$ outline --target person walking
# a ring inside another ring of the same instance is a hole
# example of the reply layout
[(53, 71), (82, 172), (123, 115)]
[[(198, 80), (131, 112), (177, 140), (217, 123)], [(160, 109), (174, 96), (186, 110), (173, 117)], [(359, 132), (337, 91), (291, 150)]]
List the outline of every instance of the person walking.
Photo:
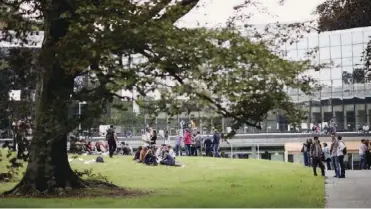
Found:
[(365, 170), (366, 168), (367, 163), (366, 154), (368, 148), (367, 147), (365, 144), (366, 140), (364, 139), (362, 139), (361, 142), (359, 149), (360, 161), (360, 168), (361, 170)]
[(340, 176), (339, 169), (339, 163), (337, 154), (338, 146), (338, 141), (335, 135), (332, 135), (332, 143), (330, 149), (331, 159), (333, 168), (335, 172), (335, 176), (333, 177), (338, 177)]
[(203, 152), (202, 154), (202, 137), (199, 130), (198, 132), (197, 130), (197, 133), (194, 139), (195, 143), (196, 155), (198, 156), (202, 156)]
[(183, 136), (180, 135), (180, 131), (178, 129), (177, 132), (177, 137), (175, 141), (175, 150), (176, 156), (182, 156), (182, 140)]
[(109, 155), (112, 159), (113, 156), (113, 152), (114, 153), (117, 147), (116, 140), (117, 142), (117, 136), (114, 130), (113, 124), (112, 126), (111, 124), (109, 129), (107, 129), (106, 137), (107, 143), (108, 141), (109, 151)]
[(330, 150), (327, 144), (328, 143), (323, 143), (323, 150), (324, 160), (326, 163), (327, 170), (331, 170), (331, 159)]
[(312, 159), (312, 164), (314, 176), (317, 176), (317, 171), (316, 169), (318, 165), (320, 167), (322, 176), (325, 176), (325, 168), (322, 159), (323, 154), (321, 145), (317, 136), (315, 138), (314, 136), (314, 141), (312, 145), (311, 146), (310, 151), (310, 155)]
[(221, 138), (219, 133), (216, 129), (213, 136), (213, 145), (214, 157), (220, 157), (219, 152), (220, 140)]
[(192, 138), (189, 130), (187, 129), (186, 128), (185, 133), (183, 139), (185, 146), (186, 150), (186, 154), (189, 156), (191, 156), (192, 152), (191, 148), (192, 142)]
[(338, 141), (338, 146), (337, 153), (339, 164), (340, 170), (340, 174), (339, 178), (345, 178), (345, 172), (344, 157), (347, 153), (347, 149), (345, 144), (342, 140), (342, 137), (340, 136), (337, 137)]

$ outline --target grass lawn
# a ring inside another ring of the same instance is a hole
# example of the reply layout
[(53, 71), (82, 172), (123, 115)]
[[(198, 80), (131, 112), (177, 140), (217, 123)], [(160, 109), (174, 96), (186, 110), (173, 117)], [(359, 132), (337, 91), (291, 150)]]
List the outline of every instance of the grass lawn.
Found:
[[(180, 162), (186, 165), (186, 167), (151, 167), (135, 163), (128, 157), (117, 156), (112, 159), (104, 156), (105, 164), (84, 164), (77, 159), (71, 162), (73, 169), (83, 170), (92, 168), (95, 173), (100, 173), (106, 176), (114, 183), (122, 187), (152, 191), (147, 195), (138, 197), (114, 198), (91, 198), (87, 199), (67, 198), (54, 199), (6, 198), (0, 199), (0, 207), (12, 208), (17, 207), (30, 207), (34, 208), (43, 207), (89, 207), (96, 208), (103, 207), (107, 208), (112, 207), (155, 207), (159, 208), (164, 207), (184, 208), (189, 207), (199, 208), (208, 207), (228, 208), (239, 207), (254, 207), (258, 208), (267, 207), (324, 208), (324, 177), (314, 177), (311, 170), (300, 165), (260, 160), (226, 159), (187, 157), (179, 158)], [(0, 192), (10, 189), (16, 183), (1, 183)], [(84, 156), (85, 159), (94, 159), (94, 156)], [(5, 169), (3, 164), (0, 169)]]

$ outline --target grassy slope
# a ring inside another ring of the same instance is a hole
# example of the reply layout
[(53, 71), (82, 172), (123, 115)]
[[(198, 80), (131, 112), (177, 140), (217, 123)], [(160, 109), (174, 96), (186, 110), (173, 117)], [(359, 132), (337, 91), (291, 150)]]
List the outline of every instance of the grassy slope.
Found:
[[(121, 198), (67, 199), (0, 199), (0, 207), (86, 207), (143, 207), (195, 207), (199, 208), (206, 207), (293, 207), (299, 208), (304, 207), (320, 208), (324, 206), (324, 181), (322, 177), (313, 177), (311, 170), (300, 165), (260, 160), (251, 160), (200, 158), (181, 158), (180, 161), (185, 164), (186, 168), (174, 167), (150, 167), (135, 163), (129, 157), (116, 157), (112, 159), (105, 157), (105, 163), (87, 165), (77, 160), (72, 161), (72, 167), (80, 170), (93, 168), (95, 172), (108, 176), (111, 181), (120, 186), (149, 190), (155, 192), (147, 196), (132, 198)], [(0, 184), (0, 192), (10, 189), (15, 183)], [(85, 159), (93, 159), (93, 156), (86, 156)], [(0, 169), (5, 169), (1, 165)]]

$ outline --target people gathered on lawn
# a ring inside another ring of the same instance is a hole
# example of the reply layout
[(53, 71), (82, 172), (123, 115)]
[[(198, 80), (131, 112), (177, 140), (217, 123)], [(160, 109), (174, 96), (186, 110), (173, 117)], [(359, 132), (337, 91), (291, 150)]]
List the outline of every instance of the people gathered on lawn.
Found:
[[(215, 130), (213, 134), (203, 136), (194, 125), (186, 126), (181, 130), (177, 130), (177, 135), (171, 146), (169, 140), (164, 140), (165, 143), (160, 146), (156, 146), (157, 136), (161, 137), (166, 133), (159, 132), (149, 127), (145, 129), (141, 139), (143, 145), (138, 148), (134, 154), (132, 147), (126, 142), (119, 142), (114, 126), (111, 125), (107, 130), (105, 137), (105, 140), (95, 141), (81, 141), (77, 142), (80, 151), (76, 152), (81, 154), (85, 153), (90, 154), (107, 154), (111, 157), (116, 154), (129, 155), (134, 155), (134, 159), (139, 162), (149, 165), (156, 165), (160, 164), (170, 166), (180, 166), (180, 164), (175, 161), (176, 157), (183, 155), (182, 151), (185, 151), (186, 156), (199, 156), (220, 157), (219, 150), (219, 146), (222, 140), (222, 134)], [(169, 138), (168, 133), (167, 134), (167, 138)]]

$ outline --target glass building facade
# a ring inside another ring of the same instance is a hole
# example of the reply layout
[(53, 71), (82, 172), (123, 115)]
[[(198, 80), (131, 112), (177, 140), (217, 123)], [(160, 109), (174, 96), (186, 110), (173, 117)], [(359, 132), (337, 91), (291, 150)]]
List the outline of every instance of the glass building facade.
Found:
[[(304, 95), (298, 89), (287, 89), (287, 91), (294, 101), (302, 105), (308, 111), (308, 120), (301, 123), (301, 129), (309, 129), (314, 125), (321, 124), (322, 127), (334, 117), (336, 121), (338, 131), (356, 131), (358, 127), (370, 123), (371, 119), (371, 79), (371, 74), (365, 65), (365, 59), (364, 52), (368, 43), (371, 39), (371, 27), (361, 28), (322, 33), (318, 34), (310, 34), (292, 45), (286, 44), (283, 48), (284, 53), (287, 58), (291, 60), (311, 60), (314, 65), (326, 65), (318, 69), (309, 69), (306, 74), (318, 80), (323, 87), (311, 96)], [(267, 131), (277, 132), (289, 131), (290, 127), (289, 122), (277, 112), (270, 115), (265, 124)], [(310, 55), (307, 54), (312, 51), (316, 51)]]

